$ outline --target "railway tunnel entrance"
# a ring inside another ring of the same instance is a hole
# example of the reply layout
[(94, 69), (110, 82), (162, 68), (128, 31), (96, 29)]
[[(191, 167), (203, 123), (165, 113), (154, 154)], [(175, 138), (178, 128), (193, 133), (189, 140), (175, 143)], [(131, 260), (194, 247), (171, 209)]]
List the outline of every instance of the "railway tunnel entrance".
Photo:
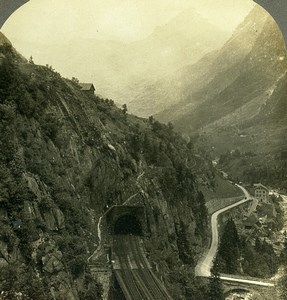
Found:
[(238, 288), (235, 287), (225, 290), (224, 296), (226, 297), (231, 295), (235, 293), (242, 294), (251, 292), (250, 291), (250, 290), (246, 288)]
[(116, 235), (124, 235), (128, 234), (137, 235), (142, 235), (143, 233), (142, 226), (140, 222), (136, 216), (130, 215), (125, 215), (121, 217), (115, 222), (113, 232)]
[(234, 297), (234, 296), (241, 297), (243, 297), (239, 299), (248, 298), (249, 300), (250, 294), (253, 295), (254, 299), (259, 299), (266, 300), (273, 299), (274, 293), (276, 293), (275, 288), (273, 287), (267, 286), (263, 286), (259, 285), (257, 286), (253, 284), (251, 285), (247, 283), (243, 283), (222, 281), (223, 290), (224, 296), (227, 299)]
[(107, 216), (107, 221), (109, 229), (111, 235), (130, 235), (128, 234), (137, 235), (144, 235), (146, 231), (146, 219), (145, 208), (141, 206), (114, 206)]

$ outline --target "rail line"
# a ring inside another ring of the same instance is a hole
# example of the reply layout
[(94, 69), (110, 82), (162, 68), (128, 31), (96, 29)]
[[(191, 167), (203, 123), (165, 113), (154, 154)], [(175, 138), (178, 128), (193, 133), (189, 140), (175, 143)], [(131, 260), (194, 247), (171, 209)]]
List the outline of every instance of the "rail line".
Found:
[(119, 243), (115, 242), (117, 243), (114, 243), (114, 250), (118, 255), (118, 257), (119, 263), (122, 268), (119, 272), (119, 270), (115, 271), (115, 274), (118, 281), (126, 298), (126, 299), (130, 299), (139, 300), (145, 299), (130, 269), (128, 258), (128, 256), (123, 255), (125, 247)]
[(161, 282), (152, 271), (147, 260), (144, 255), (140, 246), (140, 238), (136, 236), (126, 235), (114, 236), (113, 247), (113, 256), (114, 272), (121, 288), (127, 300), (171, 300), (171, 298)]
[[(146, 261), (143, 256), (143, 254), (140, 248), (139, 243), (139, 239), (136, 237), (134, 237), (138, 239), (134, 241), (130, 241), (135, 250), (138, 254), (139, 262), (143, 267), (144, 265), (144, 269), (143, 271), (140, 267), (139, 270), (143, 276), (147, 281), (152, 292), (156, 298), (153, 299), (164, 299), (162, 300), (168, 299), (169, 296), (160, 282), (156, 278), (155, 276), (148, 266)], [(161, 297), (158, 296), (162, 295), (161, 296)]]

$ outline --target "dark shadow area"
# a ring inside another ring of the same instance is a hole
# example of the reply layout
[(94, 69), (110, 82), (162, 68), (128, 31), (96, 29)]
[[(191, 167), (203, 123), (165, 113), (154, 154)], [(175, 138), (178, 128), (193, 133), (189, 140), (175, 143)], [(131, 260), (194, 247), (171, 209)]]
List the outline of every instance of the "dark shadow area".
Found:
[(113, 284), (109, 292), (109, 296), (108, 299), (111, 300), (126, 300), (126, 299), (118, 282), (114, 275), (113, 277)]
[(114, 234), (119, 235), (124, 235), (128, 234), (137, 235), (143, 235), (142, 226), (139, 220), (135, 216), (131, 215), (126, 215), (121, 217), (115, 222), (114, 229)]

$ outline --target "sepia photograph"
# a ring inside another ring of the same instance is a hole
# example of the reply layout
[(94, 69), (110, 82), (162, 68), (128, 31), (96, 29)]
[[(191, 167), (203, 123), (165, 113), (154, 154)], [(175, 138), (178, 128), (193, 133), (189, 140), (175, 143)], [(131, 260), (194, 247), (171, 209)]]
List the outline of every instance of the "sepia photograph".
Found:
[(287, 300), (287, 0), (52, 0), (0, 0), (0, 300)]

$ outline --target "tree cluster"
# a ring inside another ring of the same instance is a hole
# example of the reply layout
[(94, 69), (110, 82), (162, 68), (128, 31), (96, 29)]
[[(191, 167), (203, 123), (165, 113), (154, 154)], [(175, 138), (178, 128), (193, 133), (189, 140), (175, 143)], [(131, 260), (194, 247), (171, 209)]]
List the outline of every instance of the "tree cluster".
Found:
[(255, 241), (255, 246), (253, 246), (251, 242), (239, 237), (234, 221), (230, 218), (224, 227), (216, 260), (216, 265), (217, 263), (220, 272), (231, 274), (239, 274), (243, 271), (246, 274), (253, 277), (268, 278), (275, 274), (278, 268), (278, 263), (279, 261), (273, 249), (272, 245), (267, 243), (265, 240), (260, 240), (258, 237)]

